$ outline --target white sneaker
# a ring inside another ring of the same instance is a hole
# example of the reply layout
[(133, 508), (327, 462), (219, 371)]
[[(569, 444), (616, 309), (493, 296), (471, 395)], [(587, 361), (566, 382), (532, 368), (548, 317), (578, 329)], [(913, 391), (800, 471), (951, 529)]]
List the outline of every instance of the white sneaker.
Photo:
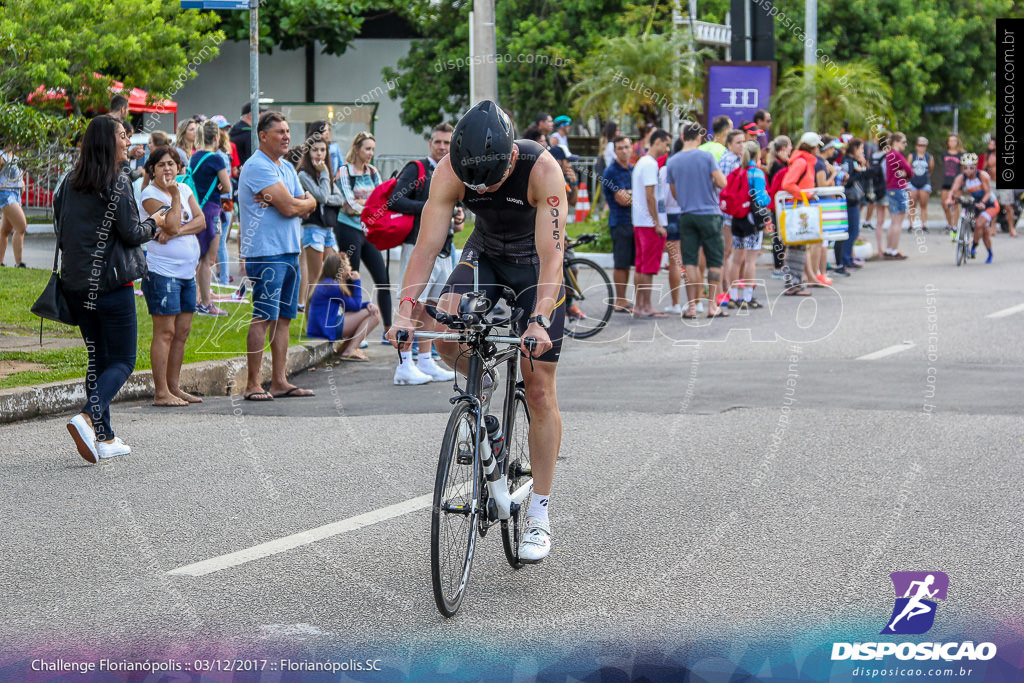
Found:
[(519, 558), (521, 562), (531, 564), (540, 562), (549, 554), (551, 546), (549, 522), (536, 517), (526, 517), (525, 525), (519, 547)]
[(117, 456), (126, 455), (131, 453), (131, 448), (118, 437), (115, 437), (112, 443), (97, 442), (98, 455), (100, 459), (112, 458)]
[(94, 464), (98, 461), (95, 432), (92, 428), (80, 413), (71, 418), (67, 425), (68, 430), (72, 437), (75, 443), (79, 454), (87, 461)]
[(429, 356), (425, 358), (421, 358), (417, 365), (417, 369), (430, 377), (432, 381), (444, 382), (453, 380), (455, 376), (455, 372), (443, 367), (439, 365)]
[(704, 305), (703, 300), (697, 302), (696, 310), (698, 314), (703, 314), (706, 310)]
[(665, 308), (663, 312), (676, 315), (682, 315), (682, 308), (680, 304), (674, 304), (676, 305), (671, 305)]
[(413, 362), (409, 361), (400, 364), (397, 368), (394, 375), (394, 385), (419, 385), (431, 382), (431, 376), (426, 374), (419, 370)]

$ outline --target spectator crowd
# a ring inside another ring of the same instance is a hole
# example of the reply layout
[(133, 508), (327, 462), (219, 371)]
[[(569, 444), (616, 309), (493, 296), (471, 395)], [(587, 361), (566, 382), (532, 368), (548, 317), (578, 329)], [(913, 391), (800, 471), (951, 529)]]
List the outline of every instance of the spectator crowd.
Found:
[[(854, 248), (862, 230), (874, 231), (877, 246), (869, 260), (903, 261), (908, 258), (900, 249), (902, 230), (928, 232), (928, 204), (935, 161), (923, 136), (909, 152), (906, 134), (875, 129), (863, 139), (849, 134), (847, 122), (838, 137), (806, 130), (796, 141), (782, 134), (769, 141), (770, 112), (761, 109), (737, 128), (727, 115), (713, 118), (710, 132), (692, 121), (680, 124), (678, 138), (655, 126), (642, 126), (636, 142), (622, 134), (613, 122), (603, 129), (599, 185), (608, 213), (608, 227), (612, 245), (616, 311), (639, 317), (727, 317), (730, 309), (761, 309), (755, 294), (754, 266), (765, 240), (771, 240), (772, 278), (785, 280), (784, 296), (812, 296), (811, 287), (833, 286), (836, 277), (847, 278), (866, 265)], [(962, 195), (971, 194), (976, 212), (972, 258), (983, 241), (988, 251), (987, 264), (993, 261), (991, 238), (999, 217), (1012, 237), (1016, 237), (1013, 190), (995, 189), (996, 144), (992, 140), (983, 156), (965, 152), (958, 135), (950, 134), (941, 161), (943, 171), (942, 198), (946, 232), (955, 237), (959, 214), (953, 203)], [(819, 211), (817, 236), (794, 238), (793, 227), (799, 214), (813, 213), (830, 197), (839, 197), (839, 223), (845, 230), (826, 230)], [(671, 304), (658, 311), (651, 299), (651, 279), (667, 262)], [(633, 269), (634, 300), (626, 300), (629, 270)]]
[[(286, 116), (276, 111), (251, 112), (248, 102), (234, 126), (221, 115), (184, 120), (173, 139), (155, 131), (146, 146), (131, 145), (125, 98), (115, 97), (108, 113), (90, 120), (76, 164), (54, 192), (55, 226), (66, 298), (89, 352), (85, 406), (67, 425), (80, 454), (90, 462), (131, 452), (110, 425), (109, 404), (135, 368), (137, 337), (133, 283), (138, 279), (153, 324), (151, 358), (156, 406), (183, 407), (203, 400), (180, 387), (180, 373), (194, 315), (227, 316), (225, 309), (251, 292), (253, 310), (246, 341), (248, 368), (244, 399), (256, 402), (313, 395), (288, 381), (285, 367), (291, 322), (303, 314), (307, 336), (333, 341), (342, 361), (365, 362), (370, 333), (391, 326), (392, 298), (388, 269), (367, 227), (386, 213), (410, 217), (400, 268), (405, 270), (437, 163), (448, 153), (453, 128), (445, 122), (432, 129), (426, 156), (406, 164), (388, 187), (372, 162), (377, 142), (369, 131), (356, 134), (344, 156), (325, 120), (308, 124), (298, 145)], [(783, 134), (768, 142), (771, 113), (762, 110), (736, 128), (727, 115), (713, 118), (710, 131), (686, 121), (675, 136), (655, 126), (644, 126), (635, 142), (611, 123), (603, 127), (598, 188), (608, 212), (616, 311), (641, 318), (727, 318), (730, 309), (759, 309), (755, 264), (767, 239), (771, 241), (772, 277), (783, 279), (786, 296), (811, 296), (811, 287), (834, 285), (833, 277), (849, 277), (866, 265), (853, 248), (862, 228), (875, 231), (880, 260), (904, 261), (899, 239), (907, 216), (910, 230), (927, 230), (927, 205), (935, 162), (921, 137), (910, 154), (904, 133), (878, 131), (871, 139), (804, 132), (795, 142)], [(956, 228), (955, 200), (972, 194), (977, 209), (975, 245), (983, 241), (992, 260), (990, 230), (1001, 205), (1013, 200), (994, 188), (995, 148), (980, 156), (964, 152), (957, 136), (950, 134), (941, 160), (947, 232)], [(540, 113), (521, 136), (539, 142), (561, 164), (569, 203), (575, 205), (582, 186), (569, 145), (570, 117)], [(847, 229), (831, 242), (820, 226), (813, 238), (792, 239), (786, 217), (825, 198), (833, 187), (842, 187)], [(24, 217), (20, 210), (17, 158), (9, 148), (0, 155), (0, 196), (3, 212), (0, 259), (12, 234), (16, 263), (20, 264)], [(453, 379), (428, 340), (402, 353), (392, 381), (401, 386)], [(460, 205), (451, 217), (448, 237), (419, 301), (436, 304), (454, 264), (453, 236), (463, 229), (466, 216)], [(655, 300), (653, 282), (666, 260), (671, 303), (661, 311)], [(226, 245), (238, 211), (237, 290)], [(261, 384), (262, 354), (269, 343), (272, 371), (269, 386)], [(375, 296), (367, 297), (359, 273), (363, 266), (374, 281)], [(627, 298), (630, 269), (634, 271), (633, 300)], [(437, 324), (421, 313), (419, 322), (428, 330)], [(215, 294), (213, 284), (228, 286), (232, 293)], [(384, 196), (384, 211), (367, 213)], [(259, 145), (249, 144), (254, 124)]]

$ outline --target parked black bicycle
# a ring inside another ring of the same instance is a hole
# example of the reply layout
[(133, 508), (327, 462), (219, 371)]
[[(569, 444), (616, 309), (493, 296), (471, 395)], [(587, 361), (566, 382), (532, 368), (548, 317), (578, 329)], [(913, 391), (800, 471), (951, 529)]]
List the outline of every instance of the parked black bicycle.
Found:
[(576, 339), (584, 339), (594, 336), (606, 326), (612, 315), (615, 298), (613, 285), (605, 270), (592, 260), (575, 256), (571, 250), (576, 247), (592, 243), (598, 239), (598, 235), (587, 233), (567, 242), (563, 277), (566, 294), (566, 311), (565, 334)]

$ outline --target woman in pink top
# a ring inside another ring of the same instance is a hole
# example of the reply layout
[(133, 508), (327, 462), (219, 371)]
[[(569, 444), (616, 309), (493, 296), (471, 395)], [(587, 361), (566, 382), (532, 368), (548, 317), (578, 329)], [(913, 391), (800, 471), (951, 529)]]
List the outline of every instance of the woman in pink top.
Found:
[[(908, 258), (898, 250), (904, 216), (907, 212), (909, 199), (909, 180), (913, 175), (913, 169), (903, 154), (908, 144), (904, 133), (896, 132), (890, 136), (889, 145), (885, 158), (886, 168), (886, 188), (891, 218), (886, 238), (887, 246), (882, 256), (888, 260), (904, 260)], [(916, 206), (914, 212), (919, 211)]]

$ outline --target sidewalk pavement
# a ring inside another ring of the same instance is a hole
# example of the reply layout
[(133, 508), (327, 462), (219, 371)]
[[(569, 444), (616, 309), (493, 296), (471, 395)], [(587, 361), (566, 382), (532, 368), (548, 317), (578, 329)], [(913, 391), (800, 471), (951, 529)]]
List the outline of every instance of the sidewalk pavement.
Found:
[[(86, 398), (83, 378), (32, 386), (0, 389), (0, 424), (25, 420), (75, 410), (83, 404)], [(208, 361), (183, 365), (181, 373), (181, 387), (187, 391), (206, 396), (239, 395), (245, 389), (247, 368), (245, 355), (222, 360)], [(290, 376), (324, 361), (333, 355), (333, 344), (328, 341), (310, 342), (289, 347), (285, 371)], [(154, 395), (151, 370), (134, 372), (117, 395), (114, 401), (128, 401), (144, 399)], [(260, 381), (267, 382), (271, 379), (271, 360), (269, 352), (264, 352)]]

